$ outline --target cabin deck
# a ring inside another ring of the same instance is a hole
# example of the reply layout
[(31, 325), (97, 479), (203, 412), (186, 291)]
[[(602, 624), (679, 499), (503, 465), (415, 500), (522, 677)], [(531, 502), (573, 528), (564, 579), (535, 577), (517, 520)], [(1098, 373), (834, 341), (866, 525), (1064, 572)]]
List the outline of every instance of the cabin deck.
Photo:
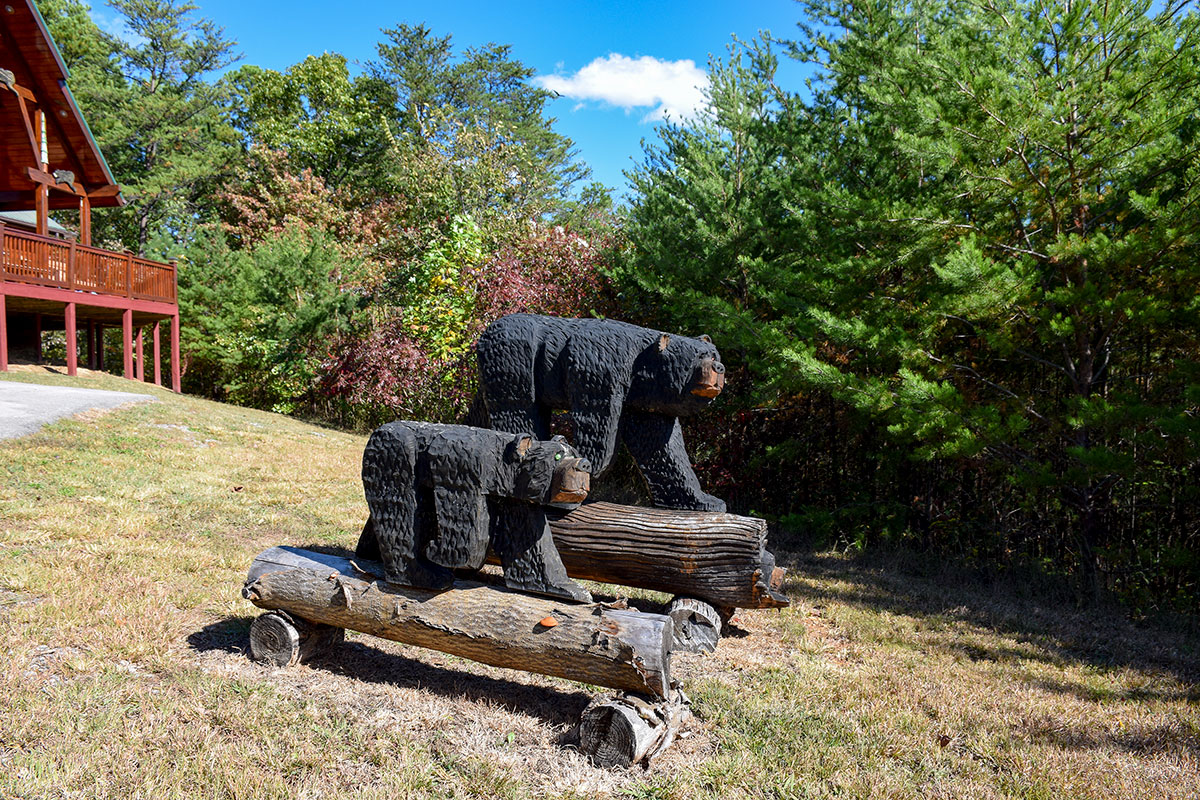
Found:
[(75, 242), (16, 229), (0, 224), (0, 370), (6, 370), (10, 343), (30, 343), (40, 358), (40, 335), (43, 330), (66, 330), (68, 374), (75, 374), (77, 367), (77, 331), (85, 326), (89, 367), (101, 368), (102, 347), (97, 347), (104, 328), (120, 326), (123, 332), (124, 374), (129, 379), (145, 379), (142, 327), (153, 326), (153, 376), (155, 383), (161, 383), (159, 347), (161, 321), (171, 320), (171, 367), (172, 387), (179, 392), (179, 317), (175, 266), (141, 258), (129, 253), (118, 253)]

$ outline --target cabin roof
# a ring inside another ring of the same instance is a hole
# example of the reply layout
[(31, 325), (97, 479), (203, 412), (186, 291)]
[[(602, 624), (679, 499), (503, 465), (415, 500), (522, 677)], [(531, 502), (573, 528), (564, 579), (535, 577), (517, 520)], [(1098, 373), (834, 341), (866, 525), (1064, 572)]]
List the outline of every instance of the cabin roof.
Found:
[[(31, 230), (36, 230), (36, 212), (32, 210), (21, 210), (17, 211), (0, 211), (0, 224), (12, 225)], [(47, 221), (49, 232), (59, 235), (71, 235), (72, 232), (50, 217)]]
[[(89, 194), (110, 187), (108, 191), (91, 197), (91, 206), (116, 206), (124, 204), (108, 165), (70, 92), (67, 82), (68, 71), (33, 0), (7, 0), (0, 7), (0, 68), (13, 72), (16, 84), (32, 93), (37, 104), (25, 99), (26, 112), (31, 116), (36, 108), (42, 108), (46, 121), (46, 141), (50, 171), (67, 170), (75, 174), (75, 183)], [(29, 208), (32, 185), (28, 168), (40, 161), (40, 142), (32, 141), (18, 93), (0, 84), (0, 189), (0, 211)], [(49, 208), (78, 208), (79, 198), (70, 194), (52, 191), (49, 195)]]

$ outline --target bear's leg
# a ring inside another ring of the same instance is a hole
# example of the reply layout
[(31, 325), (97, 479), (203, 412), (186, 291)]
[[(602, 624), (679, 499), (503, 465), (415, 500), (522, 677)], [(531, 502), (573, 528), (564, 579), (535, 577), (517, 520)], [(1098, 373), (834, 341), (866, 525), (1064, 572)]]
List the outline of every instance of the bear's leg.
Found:
[(492, 548), (501, 562), (506, 586), (516, 590), (541, 594), (583, 602), (591, 602), (591, 594), (569, 578), (554, 544), (545, 514), (539, 507), (519, 500), (492, 499)]
[(422, 531), (415, 471), (417, 443), (412, 433), (399, 424), (385, 425), (373, 433), (364, 451), (362, 476), (366, 498), (370, 512), (370, 520), (387, 581), (394, 583), (440, 589), (453, 584), (453, 573), (427, 561), (418, 553)]
[(381, 555), (378, 540), (375, 533), (374, 525), (369, 514), (355, 549), (355, 557), (365, 560), (376, 561), (381, 561)]
[(655, 506), (669, 509), (724, 512), (727, 508), (723, 500), (702, 491), (685, 448), (679, 418), (666, 415), (627, 409), (622, 420), (622, 437), (645, 479)]
[(531, 400), (527, 404), (515, 405), (493, 402), (488, 405), (486, 411), (492, 430), (510, 433), (531, 433), (536, 440), (550, 440), (550, 416), (548, 411), (538, 408)]

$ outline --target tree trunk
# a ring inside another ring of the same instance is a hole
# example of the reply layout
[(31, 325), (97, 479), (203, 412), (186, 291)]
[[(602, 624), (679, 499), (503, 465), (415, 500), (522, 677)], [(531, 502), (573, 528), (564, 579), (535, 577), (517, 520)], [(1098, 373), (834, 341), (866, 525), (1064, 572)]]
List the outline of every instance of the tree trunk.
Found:
[(440, 592), (388, 584), (382, 580), (383, 566), (293, 548), (275, 547), (261, 553), (252, 564), (242, 595), (261, 608), (282, 610), (295, 617), (442, 651), (491, 665), (524, 670), (657, 697), (665, 697), (670, 688), (669, 655), (674, 623), (666, 616), (608, 607), (602, 604), (572, 605), (473, 582), (456, 582), (452, 589)]

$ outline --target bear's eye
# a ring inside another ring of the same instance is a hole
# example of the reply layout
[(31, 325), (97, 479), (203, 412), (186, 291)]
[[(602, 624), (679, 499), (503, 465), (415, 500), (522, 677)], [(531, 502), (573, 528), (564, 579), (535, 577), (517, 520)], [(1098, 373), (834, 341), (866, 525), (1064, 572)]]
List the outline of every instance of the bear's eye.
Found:
[(563, 452), (559, 452), (555, 454), (555, 461), (561, 461), (563, 456)]

